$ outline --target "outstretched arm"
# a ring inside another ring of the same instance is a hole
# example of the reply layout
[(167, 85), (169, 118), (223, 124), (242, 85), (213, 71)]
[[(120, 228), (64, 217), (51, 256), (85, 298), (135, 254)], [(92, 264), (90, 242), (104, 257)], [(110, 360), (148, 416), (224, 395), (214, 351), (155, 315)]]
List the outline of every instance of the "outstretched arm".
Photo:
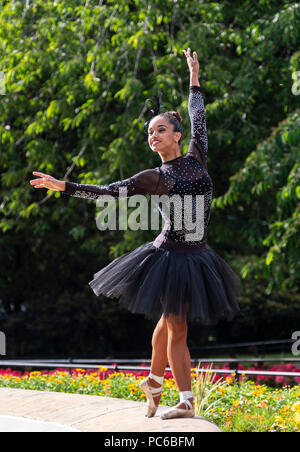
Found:
[(109, 195), (115, 198), (123, 197), (127, 197), (139, 194), (155, 194), (158, 184), (160, 175), (158, 170), (153, 169), (147, 169), (129, 178), (114, 182), (108, 185), (97, 185), (81, 184), (73, 182), (66, 182), (66, 188), (62, 193), (71, 196), (92, 199), (98, 199), (102, 198), (106, 195)]
[(51, 176), (40, 172), (32, 172), (35, 175), (40, 177), (29, 182), (36, 187), (34, 188), (45, 188), (61, 192), (66, 195), (90, 199), (99, 199), (107, 195), (113, 196), (115, 198), (132, 196), (138, 194), (155, 194), (158, 184), (160, 176), (158, 169), (148, 169), (142, 171), (127, 179), (122, 180), (106, 185), (99, 185), (81, 184), (73, 182), (62, 181), (58, 180)]
[(205, 108), (201, 89), (199, 81), (199, 65), (196, 51), (193, 53), (193, 57), (190, 56), (190, 48), (188, 48), (188, 52), (184, 51), (187, 59), (187, 63), (190, 71), (190, 90), (188, 107), (191, 125), (191, 140), (187, 154), (201, 162), (206, 169), (207, 166), (207, 157), (208, 143)]

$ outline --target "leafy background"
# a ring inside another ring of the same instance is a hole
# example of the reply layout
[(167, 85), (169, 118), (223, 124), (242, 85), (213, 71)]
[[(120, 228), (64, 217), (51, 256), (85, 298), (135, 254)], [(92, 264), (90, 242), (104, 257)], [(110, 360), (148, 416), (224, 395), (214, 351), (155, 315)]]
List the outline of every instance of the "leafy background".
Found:
[(209, 229), (209, 244), (241, 275), (243, 287), (240, 303), (245, 315), (243, 319), (209, 328), (195, 323), (190, 325), (189, 340), (191, 346), (206, 344), (208, 339), (217, 342), (288, 338), (299, 328), (300, 286), (300, 109), (300, 12), (299, 3), (279, 0), (205, 2), (197, 0), (46, 1), (29, 0), (25, 1), (0, 1), (0, 69), (5, 75), (5, 94), (0, 95), (0, 308), (0, 329), (6, 332), (8, 355), (49, 355), (104, 356), (150, 354), (153, 322), (121, 309), (117, 301), (95, 296), (87, 285), (94, 273), (119, 255), (155, 238), (159, 231), (99, 231), (96, 226), (97, 207), (94, 201), (61, 196), (59, 192), (36, 190), (29, 184), (33, 171), (42, 171), (59, 179), (94, 184), (107, 184), (161, 164), (160, 158), (149, 149), (143, 129), (146, 98), (162, 93), (164, 105), (181, 113), (184, 119), (183, 154), (187, 151), (190, 127), (187, 108), (189, 75), (182, 50), (188, 47), (197, 51), (200, 64), (200, 80), (206, 104), (209, 145), (208, 169), (214, 183), (214, 196)]

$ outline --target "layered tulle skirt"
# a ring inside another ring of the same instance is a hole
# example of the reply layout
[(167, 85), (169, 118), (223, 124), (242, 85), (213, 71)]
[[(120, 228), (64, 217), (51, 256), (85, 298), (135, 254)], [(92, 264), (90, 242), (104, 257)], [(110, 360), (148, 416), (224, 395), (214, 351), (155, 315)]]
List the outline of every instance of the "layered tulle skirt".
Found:
[(163, 313), (166, 317), (172, 315), (179, 316), (182, 320), (186, 317), (190, 321), (197, 319), (204, 325), (216, 325), (221, 318), (230, 321), (241, 313), (237, 300), (240, 293), (240, 279), (227, 263), (207, 244), (202, 250), (196, 253), (179, 252), (155, 247), (152, 242), (148, 242), (134, 250), (114, 259), (111, 263), (94, 274), (94, 278), (88, 283), (95, 294), (118, 299), (120, 304), (134, 313), (144, 314), (147, 318), (158, 320)]

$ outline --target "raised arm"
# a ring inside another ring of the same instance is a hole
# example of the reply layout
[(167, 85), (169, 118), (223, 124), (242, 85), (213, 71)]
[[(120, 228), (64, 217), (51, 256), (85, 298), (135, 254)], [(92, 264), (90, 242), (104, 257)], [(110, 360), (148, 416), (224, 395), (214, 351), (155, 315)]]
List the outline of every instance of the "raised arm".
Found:
[(199, 65), (196, 51), (193, 53), (193, 57), (190, 56), (190, 47), (187, 52), (184, 50), (190, 72), (190, 84), (188, 108), (191, 125), (191, 139), (187, 154), (201, 162), (206, 169), (207, 165), (207, 158), (208, 142), (206, 122), (206, 116), (204, 102), (202, 92), (198, 78), (199, 74)]

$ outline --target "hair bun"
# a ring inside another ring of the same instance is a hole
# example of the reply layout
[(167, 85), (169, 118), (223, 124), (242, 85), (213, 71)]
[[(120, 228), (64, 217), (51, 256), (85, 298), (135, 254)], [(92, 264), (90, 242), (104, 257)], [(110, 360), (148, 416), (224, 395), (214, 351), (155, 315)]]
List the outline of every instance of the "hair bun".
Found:
[(179, 122), (180, 123), (182, 123), (182, 118), (180, 114), (176, 111), (170, 111), (169, 113), (173, 115)]

